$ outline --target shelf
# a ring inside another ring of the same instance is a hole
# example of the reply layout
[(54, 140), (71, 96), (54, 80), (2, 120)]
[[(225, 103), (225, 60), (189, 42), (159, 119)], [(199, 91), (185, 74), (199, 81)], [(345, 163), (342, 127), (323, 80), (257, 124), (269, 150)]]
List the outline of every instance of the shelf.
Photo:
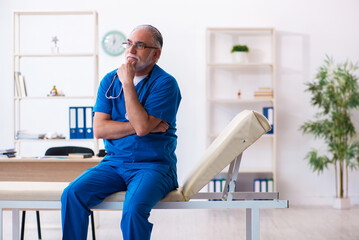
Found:
[(51, 96), (46, 96), (44, 97), (14, 97), (15, 102), (16, 101), (21, 100), (54, 100), (75, 99), (95, 99), (95, 97), (93, 96), (57, 96), (49, 97)]
[[(265, 168), (239, 168), (239, 174), (273, 174), (273, 169)], [(226, 177), (228, 173), (228, 169), (225, 169), (219, 173), (215, 178), (226, 178)]]
[(20, 57), (18, 58), (26, 57), (30, 57), (35, 58), (40, 57), (38, 58), (45, 57), (91, 57), (98, 56), (98, 54), (94, 53), (62, 53), (60, 54), (14, 54), (14, 57)]
[[(13, 46), (12, 51), (13, 71), (24, 73), (28, 78), (25, 85), (21, 79), (10, 79), (14, 83), (13, 93), (14, 143), (18, 155), (38, 154), (42, 147), (49, 147), (57, 145), (66, 145), (70, 143), (77, 145), (93, 145), (94, 152), (98, 151), (98, 139), (94, 138), (88, 139), (69, 139), (69, 127), (68, 106), (93, 106), (97, 93), (99, 68), (98, 64), (99, 58), (98, 48), (99, 44), (98, 33), (98, 14), (96, 10), (86, 10), (62, 11), (52, 11), (16, 10), (12, 11), (13, 19)], [(28, 129), (31, 133), (32, 129), (53, 129), (53, 126), (57, 126), (67, 138), (63, 139), (16, 139), (16, 132), (21, 129)], [(49, 47), (56, 48), (53, 37), (56, 31), (60, 31), (64, 39), (62, 51), (58, 52), (52, 51)], [(47, 96), (50, 91), (44, 90), (60, 83), (66, 96)], [(39, 23), (45, 23), (41, 36), (31, 34)], [(53, 40), (51, 45), (45, 45), (44, 35)], [(22, 91), (26, 88), (35, 90), (27, 95)], [(86, 69), (86, 74), (74, 72), (79, 69)], [(51, 23), (52, 28), (47, 28), (46, 23)], [(54, 71), (57, 75), (48, 79)], [(79, 41), (70, 41), (74, 37)], [(47, 117), (35, 117), (41, 114)], [(73, 22), (81, 23), (75, 26)], [(78, 118), (86, 117), (85, 114)]]
[[(206, 97), (207, 119), (206, 134), (207, 146), (213, 143), (225, 126), (232, 118), (245, 109), (250, 109), (262, 113), (265, 108), (270, 106), (276, 109), (275, 90), (275, 71), (276, 67), (275, 62), (275, 32), (274, 28), (208, 28), (206, 34)], [(244, 155), (246, 159), (255, 161), (247, 162), (243, 162), (239, 170), (242, 182), (244, 188), (251, 189), (253, 186), (253, 176), (264, 178), (273, 178), (276, 184), (276, 134), (265, 134), (260, 138), (263, 140), (246, 151)], [(236, 62), (234, 57), (230, 50), (233, 46), (238, 44), (245, 44), (250, 49), (247, 62)], [(261, 92), (259, 88), (270, 88), (272, 91), (269, 97), (256, 97), (255, 92)], [(224, 178), (228, 169), (224, 169), (219, 175)], [(273, 110), (269, 116), (270, 120), (276, 119)], [(236, 135), (236, 141), (244, 140), (240, 135)]]
[(272, 98), (264, 99), (256, 99), (252, 98), (254, 99), (208, 99), (208, 102), (220, 104), (235, 104), (252, 103), (269, 102), (273, 103), (274, 101), (274, 99)]
[(245, 63), (247, 64), (239, 63), (207, 63), (208, 67), (226, 68), (264, 68), (262, 67), (269, 68), (273, 68), (273, 64), (271, 63)]

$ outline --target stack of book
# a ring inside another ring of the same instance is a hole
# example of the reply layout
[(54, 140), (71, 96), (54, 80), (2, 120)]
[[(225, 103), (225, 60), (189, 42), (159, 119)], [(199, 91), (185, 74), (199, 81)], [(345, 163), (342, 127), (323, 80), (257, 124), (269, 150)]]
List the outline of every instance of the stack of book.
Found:
[(12, 148), (10, 149), (0, 150), (0, 156), (10, 158), (17, 156), (15, 154), (16, 152), (14, 148)]
[(27, 95), (27, 90), (26, 86), (25, 79), (24, 75), (21, 74), (21, 72), (16, 72), (14, 73), (15, 87), (16, 95), (19, 97), (26, 97)]
[(254, 96), (256, 98), (261, 98), (261, 99), (263, 98), (268, 99), (273, 98), (273, 90), (270, 88), (259, 88), (259, 90), (257, 91), (255, 91)]
[(18, 130), (16, 135), (16, 139), (44, 139), (46, 134), (38, 133), (29, 132), (24, 130)]

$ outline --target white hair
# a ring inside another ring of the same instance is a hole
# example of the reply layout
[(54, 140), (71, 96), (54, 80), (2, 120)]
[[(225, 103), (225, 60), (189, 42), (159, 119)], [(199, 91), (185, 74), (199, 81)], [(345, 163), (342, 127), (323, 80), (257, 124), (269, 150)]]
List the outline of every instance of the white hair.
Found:
[(153, 44), (157, 47), (161, 49), (162, 49), (163, 43), (163, 39), (161, 34), (158, 29), (154, 27), (151, 25), (140, 25), (136, 27), (135, 27), (131, 33), (131, 34), (137, 30), (139, 30), (139, 29), (148, 31), (152, 33)]

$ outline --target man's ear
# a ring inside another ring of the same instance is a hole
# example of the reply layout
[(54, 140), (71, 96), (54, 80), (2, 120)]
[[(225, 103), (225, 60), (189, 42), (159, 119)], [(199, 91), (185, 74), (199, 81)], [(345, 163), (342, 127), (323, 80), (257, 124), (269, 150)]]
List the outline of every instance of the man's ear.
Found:
[(155, 49), (154, 56), (153, 54), (153, 59), (156, 63), (160, 57), (161, 53), (161, 49)]

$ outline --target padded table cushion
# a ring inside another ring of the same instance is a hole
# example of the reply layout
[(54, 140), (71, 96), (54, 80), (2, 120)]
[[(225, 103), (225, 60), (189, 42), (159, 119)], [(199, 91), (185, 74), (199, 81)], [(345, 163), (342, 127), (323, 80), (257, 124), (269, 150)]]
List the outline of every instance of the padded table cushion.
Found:
[(244, 110), (237, 115), (224, 129), (209, 147), (188, 176), (184, 182), (183, 187), (183, 194), (186, 201), (188, 201), (191, 197), (197, 193), (217, 175), (238, 156), (251, 145), (260, 137), (271, 129), (267, 119), (261, 114), (257, 112), (248, 110)]
[(61, 199), (61, 195), (63, 190), (69, 184), (65, 182), (0, 182), (0, 200), (19, 201), (57, 201)]
[[(69, 183), (63, 182), (0, 182), (0, 200), (19, 201), (60, 201), (62, 193)], [(163, 199), (161, 201), (171, 202), (176, 201), (184, 201), (182, 192), (179, 187), (178, 189), (172, 191)], [(118, 192), (105, 199), (105, 201), (114, 202), (124, 202), (126, 192)]]

